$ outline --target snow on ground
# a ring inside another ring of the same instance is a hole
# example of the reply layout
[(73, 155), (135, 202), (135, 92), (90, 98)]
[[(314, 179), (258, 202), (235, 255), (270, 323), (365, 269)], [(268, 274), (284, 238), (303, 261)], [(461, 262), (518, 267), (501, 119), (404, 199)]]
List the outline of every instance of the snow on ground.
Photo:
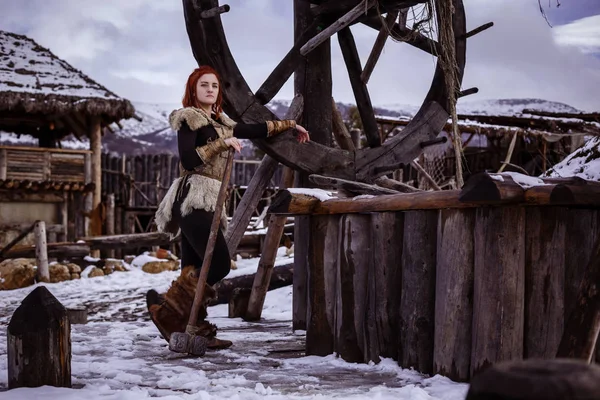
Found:
[[(210, 352), (200, 359), (170, 352), (167, 345), (147, 316), (144, 295), (149, 288), (165, 291), (179, 271), (148, 274), (136, 267), (141, 261), (153, 258), (142, 254), (128, 272), (117, 272), (101, 278), (82, 279), (53, 284), (43, 284), (67, 307), (86, 305), (88, 309), (88, 324), (71, 326), (72, 354), (72, 389), (51, 387), (7, 389), (7, 356), (6, 331), (10, 316), (23, 299), (34, 287), (0, 292), (0, 301), (3, 306), (0, 310), (0, 398), (4, 400), (47, 399), (125, 400), (158, 397), (166, 400), (183, 399), (298, 399), (439, 399), (449, 400), (464, 399), (469, 385), (456, 383), (442, 376), (427, 377), (412, 370), (401, 369), (392, 359), (385, 359), (377, 364), (350, 364), (332, 355), (321, 357), (303, 355), (304, 331), (292, 331), (292, 291), (290, 286), (267, 293), (262, 321), (251, 323), (227, 317), (228, 305), (217, 305), (209, 309), (209, 319), (219, 327), (219, 336), (235, 343), (230, 349)], [(229, 276), (255, 272), (259, 259), (238, 260), (238, 267)], [(294, 261), (284, 255), (286, 249), (281, 247), (277, 263)]]

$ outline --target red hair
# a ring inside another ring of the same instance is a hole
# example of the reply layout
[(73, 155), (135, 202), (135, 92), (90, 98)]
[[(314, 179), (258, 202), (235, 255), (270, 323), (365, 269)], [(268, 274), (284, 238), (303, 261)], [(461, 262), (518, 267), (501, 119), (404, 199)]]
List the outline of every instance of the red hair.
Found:
[(216, 115), (218, 119), (222, 112), (222, 90), (221, 79), (218, 73), (212, 67), (204, 65), (197, 68), (192, 72), (188, 78), (182, 103), (183, 107), (195, 107), (199, 108), (200, 105), (197, 100), (197, 92), (196, 90), (198, 81), (203, 75), (210, 74), (214, 74), (219, 82), (219, 90), (215, 104), (212, 105), (212, 110)]

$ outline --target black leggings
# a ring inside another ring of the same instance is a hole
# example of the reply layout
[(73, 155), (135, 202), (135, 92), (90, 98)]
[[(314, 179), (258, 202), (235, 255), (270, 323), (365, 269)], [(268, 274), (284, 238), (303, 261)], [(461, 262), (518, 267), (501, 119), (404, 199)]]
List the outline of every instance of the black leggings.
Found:
[[(181, 262), (182, 268), (189, 265), (194, 265), (199, 271), (202, 266), (203, 260), (206, 249), (213, 217), (213, 213), (204, 210), (194, 209), (191, 213), (181, 218), (180, 222), (181, 234), (181, 248), (182, 258)], [(230, 256), (227, 244), (221, 229), (219, 230), (207, 279), (208, 285), (213, 285), (222, 279), (230, 272), (231, 262)]]

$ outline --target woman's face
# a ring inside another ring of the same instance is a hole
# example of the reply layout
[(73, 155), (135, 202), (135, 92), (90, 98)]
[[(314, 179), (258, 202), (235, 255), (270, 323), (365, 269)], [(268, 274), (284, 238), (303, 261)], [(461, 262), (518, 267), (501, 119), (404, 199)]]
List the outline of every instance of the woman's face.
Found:
[(202, 106), (212, 106), (217, 101), (217, 97), (219, 92), (219, 83), (217, 77), (213, 74), (204, 74), (198, 80), (196, 89), (197, 93), (197, 99)]

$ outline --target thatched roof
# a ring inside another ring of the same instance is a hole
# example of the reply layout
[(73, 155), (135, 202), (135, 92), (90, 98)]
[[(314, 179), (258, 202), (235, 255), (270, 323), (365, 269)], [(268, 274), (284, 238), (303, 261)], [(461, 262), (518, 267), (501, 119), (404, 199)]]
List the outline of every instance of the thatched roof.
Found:
[(56, 56), (49, 50), (40, 46), (30, 38), (0, 30), (0, 112), (52, 115), (64, 115), (78, 113), (88, 116), (101, 117), (106, 124), (133, 116), (135, 109), (129, 101), (118, 96)]

